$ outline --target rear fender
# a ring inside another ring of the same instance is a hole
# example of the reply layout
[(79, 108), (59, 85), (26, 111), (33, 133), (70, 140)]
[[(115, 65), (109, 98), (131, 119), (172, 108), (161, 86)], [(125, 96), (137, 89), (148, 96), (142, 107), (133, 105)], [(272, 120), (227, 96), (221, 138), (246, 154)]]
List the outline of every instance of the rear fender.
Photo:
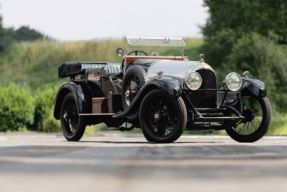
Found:
[(76, 100), (76, 104), (79, 112), (80, 113), (84, 112), (86, 108), (85, 96), (82, 88), (81, 85), (79, 85), (73, 82), (66, 82), (68, 83), (64, 83), (59, 89), (56, 96), (55, 100), (54, 111), (54, 115), (55, 119), (60, 119), (60, 112), (63, 100), (67, 94), (72, 93), (74, 96)]

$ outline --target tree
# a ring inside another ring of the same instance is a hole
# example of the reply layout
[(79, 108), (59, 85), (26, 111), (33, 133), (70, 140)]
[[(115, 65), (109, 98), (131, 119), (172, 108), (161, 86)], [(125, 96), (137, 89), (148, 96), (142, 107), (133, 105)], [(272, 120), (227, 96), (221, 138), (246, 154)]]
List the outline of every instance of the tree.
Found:
[(3, 30), (2, 17), (0, 14), (0, 34), (2, 34), (4, 29)]
[(287, 47), (287, 1), (285, 0), (220, 0), (204, 0), (205, 4), (209, 9), (210, 16), (206, 24), (202, 29), (206, 41), (203, 50), (206, 54), (206, 58), (209, 63), (216, 68), (220, 77), (223, 78), (228, 71), (234, 71), (243, 72), (245, 69), (251, 71), (255, 78), (259, 78), (266, 82), (269, 93), (273, 103), (279, 111), (286, 112), (287, 98), (286, 94), (287, 57), (286, 53)]
[(17, 41), (31, 41), (38, 40), (49, 39), (45, 35), (38, 31), (34, 29), (32, 29), (28, 26), (21, 26), (21, 27), (17, 29), (12, 31), (11, 34), (14, 40)]
[(225, 28), (233, 30), (236, 35), (240, 36), (250, 32), (255, 32), (263, 36), (267, 37), (271, 36), (276, 38), (277, 42), (281, 44), (287, 44), (287, 0), (251, 0), (220, 0), (222, 1), (214, 0), (204, 0), (205, 4), (209, 9), (210, 17), (207, 22), (207, 23), (203, 28), (203, 33), (206, 38), (210, 38), (215, 34)]
[(12, 40), (8, 32), (10, 30), (5, 29), (2, 22), (2, 15), (0, 15), (0, 53), (4, 51), (6, 47), (7, 48), (8, 47)]
[(9, 35), (8, 37), (5, 29), (3, 26), (2, 21), (2, 17), (0, 14), (0, 54), (10, 42), (10, 40)]
[(2, 22), (2, 17), (0, 14), (0, 53), (4, 51), (4, 49), (8, 47), (12, 42), (17, 41), (31, 41), (47, 39), (50, 40), (52, 39), (42, 33), (34, 29), (32, 29), (28, 26), (22, 26), (19, 28), (15, 30), (14, 28), (4, 28)]

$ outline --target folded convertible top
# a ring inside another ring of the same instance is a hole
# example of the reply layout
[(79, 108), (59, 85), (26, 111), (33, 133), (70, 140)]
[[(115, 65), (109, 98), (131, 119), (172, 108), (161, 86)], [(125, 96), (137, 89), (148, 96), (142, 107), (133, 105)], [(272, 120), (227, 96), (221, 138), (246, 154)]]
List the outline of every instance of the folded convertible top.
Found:
[(100, 69), (105, 68), (108, 64), (109, 63), (99, 62), (65, 62), (65, 63), (61, 65), (58, 69), (58, 76), (61, 78), (72, 76), (73, 76), (84, 73), (86, 70), (91, 69)]

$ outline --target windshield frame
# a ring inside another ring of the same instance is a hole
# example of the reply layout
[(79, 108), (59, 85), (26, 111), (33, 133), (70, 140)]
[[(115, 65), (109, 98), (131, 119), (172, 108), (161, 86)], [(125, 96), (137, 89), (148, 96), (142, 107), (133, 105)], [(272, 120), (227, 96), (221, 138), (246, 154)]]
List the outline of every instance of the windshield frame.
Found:
[(134, 48), (147, 47), (155, 47), (153, 48), (160, 47), (164, 47), (179, 48), (181, 53), (181, 56), (184, 56), (184, 49), (186, 44), (183, 38), (173, 37), (142, 37), (128, 36), (123, 40), (125, 40), (126, 50)]

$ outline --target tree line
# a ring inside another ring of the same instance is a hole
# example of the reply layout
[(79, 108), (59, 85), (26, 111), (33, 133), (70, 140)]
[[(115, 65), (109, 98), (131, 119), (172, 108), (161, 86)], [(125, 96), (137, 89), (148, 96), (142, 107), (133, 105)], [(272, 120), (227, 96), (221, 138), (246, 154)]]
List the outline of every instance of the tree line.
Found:
[(51, 38), (38, 31), (29, 27), (30, 26), (22, 26), (16, 29), (14, 28), (5, 28), (3, 25), (3, 19), (1, 15), (0, 16), (0, 52), (4, 51), (4, 49), (8, 47), (11, 43), (15, 42), (28, 41), (42, 40), (46, 39), (50, 39)]
[(231, 70), (242, 72), (246, 70), (250, 71), (254, 77), (261, 79), (267, 83), (268, 94), (271, 98), (275, 110), (281, 112), (287, 112), (287, 77), (287, 53), (287, 0), (225, 0), (204, 0), (204, 5), (208, 7), (210, 14), (205, 26), (202, 27), (202, 31), (205, 38), (205, 44), (202, 48), (203, 53), (205, 51), (208, 62), (217, 68), (221, 76)]

